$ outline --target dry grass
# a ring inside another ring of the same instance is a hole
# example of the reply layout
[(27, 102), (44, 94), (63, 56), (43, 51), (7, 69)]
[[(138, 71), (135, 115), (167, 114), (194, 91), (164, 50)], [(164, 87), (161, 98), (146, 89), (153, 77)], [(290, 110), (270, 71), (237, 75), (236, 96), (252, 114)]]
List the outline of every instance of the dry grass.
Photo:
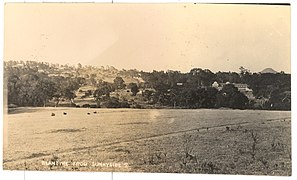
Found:
[[(4, 149), (4, 169), (87, 171), (121, 171), (201, 173), (220, 174), (239, 174), (278, 175), (287, 176), (291, 175), (291, 135), (290, 112), (245, 111), (229, 110), (161, 110), (100, 109), (97, 114), (85, 115), (91, 109), (67, 109), (67, 116), (62, 116), (63, 109), (54, 110), (44, 111), (9, 115), (5, 117), (7, 131)], [(99, 163), (107, 163), (120, 165), (120, 167), (109, 167)], [(42, 165), (43, 161), (59, 163), (54, 165)], [(54, 117), (49, 116), (52, 111), (57, 115)], [(67, 166), (62, 162), (69, 162)]]

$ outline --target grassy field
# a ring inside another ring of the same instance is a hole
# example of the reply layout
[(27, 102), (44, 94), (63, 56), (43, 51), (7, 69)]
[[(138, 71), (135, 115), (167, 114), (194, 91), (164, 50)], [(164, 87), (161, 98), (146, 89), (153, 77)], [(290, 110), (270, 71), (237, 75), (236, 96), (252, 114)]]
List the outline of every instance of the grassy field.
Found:
[(171, 172), (194, 173), (278, 175), (287, 176), (291, 175), (291, 112), (277, 111), (227, 110), (213, 110), (201, 109), (197, 110), (165, 109), (99, 109), (67, 108), (18, 108), (4, 116), (4, 148), (3, 163), (4, 169), (17, 170), (30, 170), (95, 171), (123, 171), (146, 172)]

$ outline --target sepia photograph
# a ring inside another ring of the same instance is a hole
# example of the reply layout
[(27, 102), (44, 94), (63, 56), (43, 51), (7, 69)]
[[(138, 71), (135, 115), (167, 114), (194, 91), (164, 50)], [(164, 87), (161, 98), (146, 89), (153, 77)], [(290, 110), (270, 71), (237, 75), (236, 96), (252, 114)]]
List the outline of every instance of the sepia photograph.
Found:
[(291, 93), (291, 4), (249, 4), (149, 3), (4, 3), (3, 113), (3, 170), (34, 171), (116, 172), (172, 173), (283, 176), (292, 176)]

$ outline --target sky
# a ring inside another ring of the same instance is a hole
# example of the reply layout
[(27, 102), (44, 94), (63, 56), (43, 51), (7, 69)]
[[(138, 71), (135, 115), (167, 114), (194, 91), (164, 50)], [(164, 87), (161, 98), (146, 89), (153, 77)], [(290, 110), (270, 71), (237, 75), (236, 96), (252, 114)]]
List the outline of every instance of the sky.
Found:
[(243, 66), (253, 72), (259, 72), (266, 68), (272, 68), (277, 71), (284, 71), (291, 74), (290, 49), (290, 6), (253, 5), (175, 4), (131, 4), (57, 3), (6, 3), (4, 9), (4, 60), (30, 60), (73, 65), (80, 63), (84, 65), (107, 66), (113, 66), (119, 69), (135, 69), (147, 71), (158, 70), (177, 70), (183, 72), (188, 72), (193, 68), (209, 69), (214, 72), (221, 71), (230, 71), (239, 72), (239, 67)]

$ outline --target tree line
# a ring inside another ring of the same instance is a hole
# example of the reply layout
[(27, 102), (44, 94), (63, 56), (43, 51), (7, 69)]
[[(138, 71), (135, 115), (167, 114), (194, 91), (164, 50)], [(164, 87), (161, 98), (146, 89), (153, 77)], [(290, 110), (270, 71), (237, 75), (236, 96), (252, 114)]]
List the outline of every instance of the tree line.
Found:
[[(170, 70), (166, 71), (156, 71), (148, 72), (133, 70), (118, 70), (112, 67), (110, 74), (114, 73), (115, 77), (113, 82), (108, 82), (98, 79), (96, 75), (84, 76), (80, 76), (79, 72), (87, 73), (91, 70), (95, 72), (100, 70), (92, 66), (83, 66), (79, 65), (76, 67), (66, 66), (62, 69), (71, 69), (69, 76), (60, 76), (61, 70), (58, 65), (31, 61), (23, 62), (9, 61), (4, 63), (4, 80), (7, 90), (8, 104), (13, 104), (17, 106), (44, 106), (50, 101), (54, 101), (57, 107), (61, 101), (66, 99), (74, 106), (75, 93), (81, 86), (88, 85), (96, 86), (96, 89), (91, 95), (98, 104), (98, 107), (103, 104), (107, 107), (129, 107), (136, 104), (139, 108), (156, 107), (183, 108), (219, 108), (223, 107), (227, 108), (244, 109), (258, 109), (291, 110), (291, 75), (283, 72), (274, 74), (270, 73), (252, 73), (247, 69), (240, 67), (239, 72), (220, 72), (214, 73), (207, 69), (195, 68), (186, 73)], [(243, 83), (253, 90), (254, 99), (249, 99), (236, 88), (232, 83)], [(110, 96), (113, 91), (129, 89), (131, 92), (132, 101), (118, 97)], [(142, 77), (143, 81), (136, 83), (126, 83), (121, 76), (136, 78)], [(211, 85), (215, 82), (224, 83), (229, 82), (229, 84), (224, 85), (220, 91)], [(133, 103), (133, 97), (135, 97), (135, 101)], [(103, 70), (108, 72), (108, 69)]]

